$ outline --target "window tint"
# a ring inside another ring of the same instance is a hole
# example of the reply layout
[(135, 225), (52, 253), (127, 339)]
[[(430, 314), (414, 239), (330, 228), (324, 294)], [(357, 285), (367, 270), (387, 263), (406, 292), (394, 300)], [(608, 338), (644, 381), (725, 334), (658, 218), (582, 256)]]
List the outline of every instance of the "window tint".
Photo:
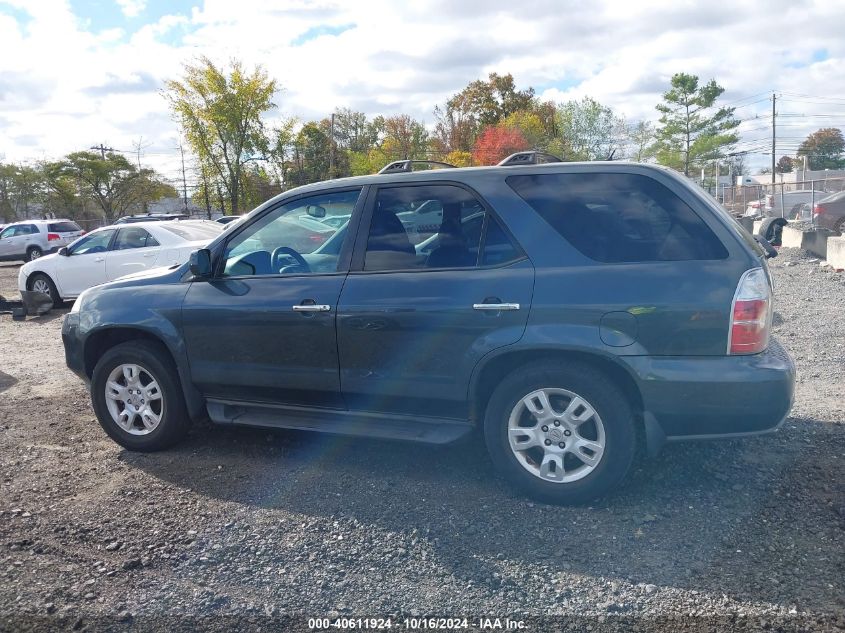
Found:
[(68, 255), (80, 255), (107, 252), (109, 243), (116, 229), (109, 229), (89, 234), (78, 240), (71, 245), (68, 250)]
[[(498, 247), (502, 252), (498, 255), (479, 254), (489, 214), (474, 196), (460, 187), (445, 185), (390, 187), (379, 189), (369, 231), (364, 269), (371, 271), (476, 267), (481, 260), (482, 265), (502, 264), (519, 257), (520, 253), (501, 228), (490, 244), (491, 252)], [(490, 216), (490, 227), (496, 227), (497, 221)]]
[(114, 243), (113, 250), (123, 250), (159, 246), (159, 244), (149, 232), (142, 228), (137, 226), (120, 229)]
[(77, 232), (82, 230), (81, 227), (74, 222), (70, 221), (62, 221), (48, 224), (48, 231), (53, 232)]
[(352, 191), (326, 193), (303, 198), (278, 207), (243, 229), (227, 243), (223, 276), (298, 274), (336, 272), (341, 244), (346, 235), (346, 228), (360, 193), (359, 188)]
[(587, 257), (602, 262), (634, 262), (723, 259), (728, 253), (717, 237), (695, 212), (665, 186), (646, 176), (625, 174), (581, 174), (543, 174), (508, 177), (507, 182), (550, 226)]

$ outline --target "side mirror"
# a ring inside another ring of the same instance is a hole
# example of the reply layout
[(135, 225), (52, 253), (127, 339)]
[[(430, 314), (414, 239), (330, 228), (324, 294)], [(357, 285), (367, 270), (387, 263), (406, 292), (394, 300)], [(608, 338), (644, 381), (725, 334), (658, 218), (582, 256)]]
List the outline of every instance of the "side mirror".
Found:
[(311, 217), (318, 218), (324, 218), (326, 215), (326, 209), (319, 205), (307, 205), (306, 210), (307, 214)]
[(191, 274), (197, 278), (210, 278), (212, 273), (211, 260), (211, 255), (209, 249), (200, 249), (191, 253), (189, 263)]
[(67, 256), (69, 255), (67, 247), (61, 247), (58, 251), (58, 255), (63, 256)]

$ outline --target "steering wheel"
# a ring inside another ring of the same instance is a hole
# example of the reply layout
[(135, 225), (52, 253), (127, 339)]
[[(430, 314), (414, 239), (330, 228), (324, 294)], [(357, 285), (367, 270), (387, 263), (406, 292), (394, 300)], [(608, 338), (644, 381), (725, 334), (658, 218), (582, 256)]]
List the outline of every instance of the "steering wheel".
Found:
[(303, 272), (310, 272), (310, 268), (308, 264), (301, 254), (289, 247), (281, 246), (273, 250), (271, 257), (271, 267), (275, 270), (281, 270), (284, 266), (281, 260), (285, 257), (289, 257), (295, 261), (299, 267), (303, 268)]

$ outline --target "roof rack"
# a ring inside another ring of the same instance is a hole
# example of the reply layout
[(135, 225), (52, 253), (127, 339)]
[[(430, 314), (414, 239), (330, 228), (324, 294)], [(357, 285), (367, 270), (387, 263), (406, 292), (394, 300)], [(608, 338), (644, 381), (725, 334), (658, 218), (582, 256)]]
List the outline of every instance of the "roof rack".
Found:
[(537, 151), (524, 151), (512, 154), (497, 164), (500, 166), (534, 165), (535, 164), (563, 162), (561, 158), (545, 152)]
[(386, 174), (395, 173), (412, 172), (413, 170), (412, 166), (415, 164), (421, 164), (436, 165), (442, 168), (455, 168), (456, 166), (445, 162), (430, 160), (398, 160), (388, 164), (379, 171), (378, 174)]

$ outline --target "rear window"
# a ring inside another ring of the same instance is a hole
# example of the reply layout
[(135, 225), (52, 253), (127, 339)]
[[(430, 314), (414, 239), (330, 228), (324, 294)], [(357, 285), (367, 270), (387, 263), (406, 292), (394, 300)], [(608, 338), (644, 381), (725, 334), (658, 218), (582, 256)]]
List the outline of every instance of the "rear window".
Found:
[(161, 224), (161, 228), (188, 241), (211, 240), (217, 237), (224, 229), (224, 225), (215, 222), (199, 223), (178, 222), (171, 224)]
[(693, 210), (669, 189), (651, 178), (633, 174), (578, 174), (543, 174), (512, 176), (507, 178), (508, 185), (522, 198), (558, 233), (584, 255), (594, 260), (609, 263), (722, 259), (728, 256), (726, 249), (713, 232)]
[(64, 232), (78, 232), (82, 230), (81, 227), (74, 222), (70, 221), (62, 221), (48, 224), (48, 231), (61, 233)]

